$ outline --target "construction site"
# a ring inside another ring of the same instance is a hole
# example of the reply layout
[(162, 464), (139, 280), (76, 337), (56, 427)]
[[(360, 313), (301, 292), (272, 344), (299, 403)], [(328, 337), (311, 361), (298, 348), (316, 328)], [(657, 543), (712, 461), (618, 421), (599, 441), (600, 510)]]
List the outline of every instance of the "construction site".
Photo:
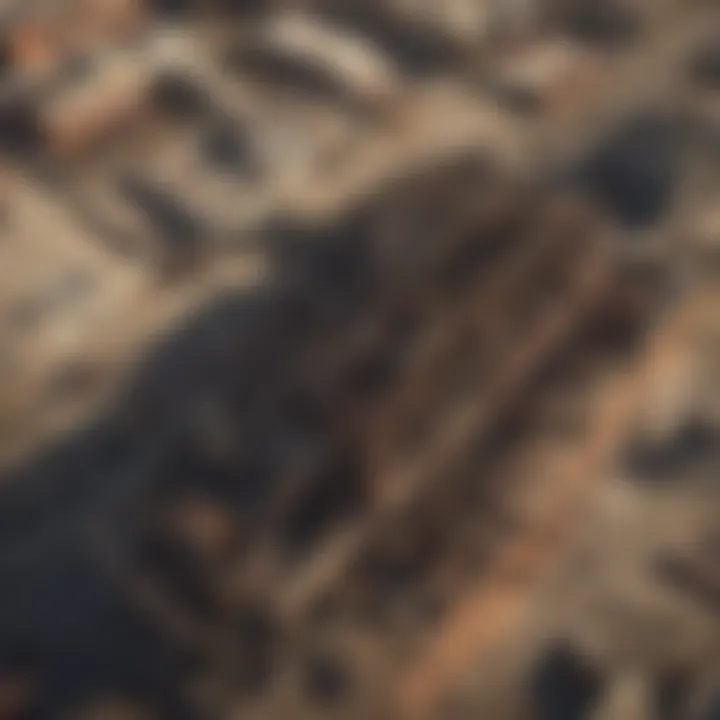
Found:
[(0, 720), (719, 720), (720, 716), (720, 2), (710, 0), (1, 0), (0, 19)]

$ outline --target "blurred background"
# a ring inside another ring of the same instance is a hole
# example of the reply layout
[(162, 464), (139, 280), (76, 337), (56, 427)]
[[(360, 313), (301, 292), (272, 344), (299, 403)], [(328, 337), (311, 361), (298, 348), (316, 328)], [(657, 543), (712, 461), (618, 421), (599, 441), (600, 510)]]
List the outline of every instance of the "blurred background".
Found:
[(0, 720), (310, 720), (719, 720), (720, 703), (720, 4), (713, 0), (1, 0), (0, 16)]

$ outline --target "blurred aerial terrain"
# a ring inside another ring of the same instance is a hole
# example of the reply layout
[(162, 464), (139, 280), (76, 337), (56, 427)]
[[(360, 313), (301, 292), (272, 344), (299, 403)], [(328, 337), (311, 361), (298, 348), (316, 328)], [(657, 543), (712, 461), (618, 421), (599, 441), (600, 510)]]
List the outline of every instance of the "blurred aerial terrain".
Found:
[(712, 0), (29, 0), (1, 0), (0, 65), (0, 720), (276, 719), (719, 720), (720, 711), (720, 3)]

